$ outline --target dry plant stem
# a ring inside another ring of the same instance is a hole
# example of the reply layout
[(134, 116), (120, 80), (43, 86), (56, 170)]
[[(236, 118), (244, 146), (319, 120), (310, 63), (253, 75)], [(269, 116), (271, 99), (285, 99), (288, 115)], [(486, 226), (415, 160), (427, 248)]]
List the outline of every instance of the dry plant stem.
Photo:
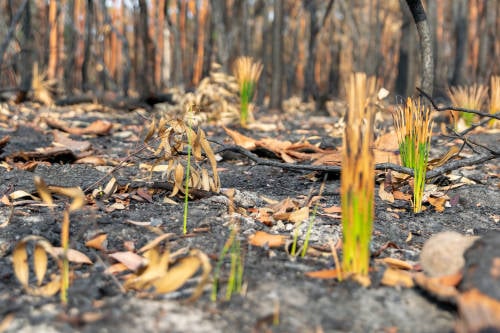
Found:
[(421, 89), (417, 87), (416, 89), (428, 100), (436, 111), (455, 111), (466, 112), (476, 114), (483, 117), (487, 117), (495, 119), (500, 120), (500, 112), (496, 112), (495, 114), (491, 114), (486, 112), (464, 108), (451, 106), (438, 107), (435, 101), (425, 92)]
[(363, 276), (368, 275), (370, 254), (369, 246), (373, 227), (374, 201), (374, 154), (371, 148), (373, 143), (373, 126), (375, 106), (372, 98), (375, 94), (375, 85), (376, 81), (374, 77), (367, 78), (365, 73), (356, 73), (351, 75), (346, 89), (349, 108), (346, 114), (346, 123), (343, 140), (342, 152), (341, 195), (342, 217), (343, 251), (342, 269), (344, 273), (351, 273)]

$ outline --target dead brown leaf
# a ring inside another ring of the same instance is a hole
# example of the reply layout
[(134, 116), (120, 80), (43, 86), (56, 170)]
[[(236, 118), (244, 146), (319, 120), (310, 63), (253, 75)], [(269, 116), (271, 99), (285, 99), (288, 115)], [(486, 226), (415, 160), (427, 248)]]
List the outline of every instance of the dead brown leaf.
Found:
[(86, 242), (84, 246), (92, 248), (102, 251), (106, 251), (107, 247), (107, 234), (103, 233), (104, 234), (99, 234), (94, 237)]
[(392, 287), (398, 286), (408, 288), (413, 288), (414, 284), (411, 273), (407, 271), (391, 267), (388, 267), (384, 272), (381, 282), (381, 284), (388, 286), (394, 286)]
[(272, 234), (267, 233), (263, 231), (258, 231), (253, 235), (249, 235), (249, 243), (252, 245), (262, 247), (267, 247), (274, 248), (284, 246), (288, 236)]

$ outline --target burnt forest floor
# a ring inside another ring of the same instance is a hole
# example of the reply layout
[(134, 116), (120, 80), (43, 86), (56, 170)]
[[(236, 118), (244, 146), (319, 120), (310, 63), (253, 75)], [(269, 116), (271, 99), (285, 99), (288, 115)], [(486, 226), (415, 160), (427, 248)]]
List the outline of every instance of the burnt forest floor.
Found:
[[(236, 213), (228, 214), (228, 200), (222, 193), (189, 201), (188, 236), (182, 236), (183, 199), (173, 198), (177, 205), (162, 202), (168, 191), (156, 191), (148, 202), (136, 196), (128, 199), (124, 207), (112, 210), (113, 199), (89, 205), (71, 214), (70, 247), (86, 254), (93, 261), (92, 265), (74, 265), (67, 306), (61, 306), (58, 295), (46, 298), (28, 295), (14, 276), (12, 258), (14, 247), (25, 236), (38, 234), (59, 247), (62, 213), (66, 200), (58, 197), (54, 211), (28, 198), (14, 207), (0, 202), (0, 224), (10, 219), (0, 230), (0, 323), (4, 322), (3, 332), (331, 332), (452, 332), (458, 314), (454, 305), (439, 301), (417, 288), (388, 287), (380, 284), (380, 272), (372, 272), (372, 286), (365, 288), (352, 281), (339, 282), (334, 279), (315, 279), (305, 276), (306, 272), (335, 267), (331, 256), (322, 255), (291, 258), (284, 248), (257, 247), (248, 244), (248, 237), (257, 231), (292, 236), (293, 224), (280, 222), (268, 226), (253, 218), (249, 210), (267, 205), (267, 199), (279, 201), (288, 197), (299, 201), (320, 187), (323, 176), (310, 177), (311, 171), (292, 171), (274, 167), (257, 165), (240, 154), (225, 152), (218, 163), (222, 189), (236, 188), (235, 205), (241, 207)], [(105, 186), (110, 177), (104, 178), (111, 169), (119, 185), (124, 186), (134, 180), (148, 178), (149, 172), (139, 168), (142, 162), (139, 157), (114, 170), (113, 162), (103, 166), (75, 163), (72, 157), (56, 156), (23, 169), (27, 162), (19, 152), (30, 152), (53, 145), (54, 132), (41, 115), (55, 115), (72, 126), (83, 127), (98, 119), (109, 121), (114, 127), (104, 135), (71, 135), (72, 139), (90, 143), (92, 154), (108, 161), (121, 161), (141, 146), (147, 122), (139, 113), (88, 107), (80, 112), (78, 107), (42, 108), (28, 104), (19, 106), (2, 106), (0, 137), (10, 136), (9, 142), (0, 149), (0, 197), (20, 190), (37, 195), (33, 179), (36, 174), (50, 185), (96, 188)], [(452, 230), (465, 234), (480, 236), (499, 229), (498, 218), (500, 212), (498, 158), (479, 165), (455, 170), (449, 174), (468, 178), (467, 184), (448, 190), (449, 203), (441, 213), (426, 204), (426, 211), (415, 215), (406, 201), (386, 202), (377, 195), (372, 247), (373, 252), (380, 249), (379, 258), (391, 257), (417, 264), (423, 243), (432, 235), (441, 231)], [(124, 250), (124, 241), (139, 248), (158, 236), (159, 231), (178, 235), (168, 243), (172, 251), (187, 247), (201, 250), (210, 257), (213, 267), (230, 233), (229, 222), (238, 218), (244, 258), (244, 295), (236, 294), (228, 301), (224, 300), (224, 288), (229, 270), (229, 261), (222, 266), (220, 295), (217, 303), (210, 300), (210, 284), (199, 299), (191, 303), (183, 302), (189, 295), (189, 287), (161, 296), (138, 292), (122, 292), (115, 278), (103, 272), (113, 261), (106, 254)], [(253, 138), (268, 137), (295, 142), (304, 137), (312, 137), (311, 143), (321, 142), (322, 148), (333, 148), (340, 145), (340, 139), (329, 137), (323, 126), (331, 118), (304, 114), (270, 116), (280, 129), (274, 132), (244, 131), (235, 126), (231, 127)], [(313, 246), (327, 248), (330, 241), (341, 239), (341, 219), (322, 213), (322, 207), (340, 206), (340, 181), (338, 176), (330, 176), (326, 181), (310, 241)], [(223, 127), (202, 124), (209, 140), (231, 143)], [(431, 155), (440, 156), (449, 146), (461, 144), (435, 134)], [(498, 147), (499, 134), (477, 133), (469, 137), (485, 146)], [(84, 245), (96, 234), (107, 234), (106, 251), (98, 251)], [(162, 173), (153, 173), (152, 178), (159, 178)], [(449, 183), (458, 182), (459, 177), (454, 177)], [(219, 148), (211, 141), (215, 152)], [(463, 154), (474, 154), (466, 149)]]

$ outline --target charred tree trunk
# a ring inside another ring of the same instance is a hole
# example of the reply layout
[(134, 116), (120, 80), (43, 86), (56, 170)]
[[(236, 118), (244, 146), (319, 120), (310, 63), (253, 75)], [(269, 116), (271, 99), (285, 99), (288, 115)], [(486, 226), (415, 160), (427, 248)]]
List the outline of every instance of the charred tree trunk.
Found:
[(85, 24), (85, 38), (84, 53), (82, 67), (82, 87), (83, 91), (88, 91), (90, 87), (89, 84), (89, 68), (91, 52), (92, 30), (92, 23), (94, 19), (94, 9), (93, 0), (87, 0), (87, 6)]
[(309, 14), (309, 32), (308, 53), (306, 65), (304, 69), (304, 73), (305, 81), (302, 99), (305, 103), (311, 95), (316, 101), (319, 94), (317, 84), (314, 77), (314, 65), (316, 61), (316, 54), (317, 36), (319, 32), (319, 25), (316, 21), (316, 12), (317, 10), (316, 5), (316, 1), (312, 0), (305, 0), (304, 3), (305, 8)]
[(21, 73), (20, 92), (16, 101), (19, 102), (23, 101), (26, 97), (31, 88), (32, 84), (33, 74), (33, 39), (31, 17), (31, 6), (29, 0), (26, 5), (23, 17), (21, 33), (22, 39), (21, 43), (22, 47), (21, 56)]
[(283, 67), (283, 59), (282, 55), (283, 45), (283, 39), (282, 35), (283, 29), (283, 0), (274, 0), (274, 17), (272, 29), (273, 29), (272, 38), (272, 76), (271, 85), (270, 108), (273, 109), (281, 109), (282, 99), (282, 89)]
[(478, 76), (481, 81), (486, 81), (487, 77), (490, 73), (490, 69), (488, 65), (488, 54), (494, 54), (494, 44), (498, 37), (494, 35), (497, 33), (496, 26), (496, 19), (497, 7), (500, 7), (497, 0), (486, 0), (484, 4), (484, 15), (483, 20), (484, 26), (480, 38), (479, 48), (478, 63)]
[(217, 50), (217, 60), (221, 65), (224, 71), (229, 71), (229, 51), (228, 38), (224, 18), (224, 14), (226, 11), (226, 0), (212, 0), (212, 16), (214, 27)]
[(418, 61), (416, 54), (417, 49), (416, 44), (416, 35), (414, 27), (411, 21), (410, 12), (409, 14), (408, 9), (403, 7), (403, 19), (400, 44), (399, 49), (398, 74), (396, 78), (395, 87), (396, 94), (400, 96), (411, 96), (414, 92), (416, 82)]
[(67, 92), (71, 92), (74, 87), (74, 74), (73, 74), (76, 61), (75, 62), (76, 41), (77, 43), (76, 24), (75, 20), (77, 17), (77, 12), (75, 9), (75, 1), (70, 1), (68, 10), (70, 15), (71, 15), (72, 21), (71, 23), (67, 25), (68, 42), (67, 57), (66, 63), (64, 69), (64, 81), (65, 87)]
[(29, 0), (24, 0), (24, 2), (20, 5), (18, 9), (14, 15), (11, 20), (10, 26), (6, 35), (1, 45), (0, 46), (0, 69), (2, 66), (3, 58), (7, 50), (8, 46), (14, 35), (18, 23), (23, 16), (23, 14), (28, 4)]
[(421, 0), (405, 0), (411, 12), (416, 26), (419, 37), (420, 58), (422, 69), (420, 88), (432, 97), (434, 80), (434, 59), (432, 39), (431, 31), (429, 25)]
[(139, 0), (140, 20), (140, 33), (142, 41), (142, 65), (140, 79), (140, 91), (142, 96), (149, 96), (153, 91), (153, 73), (154, 51), (154, 46), (148, 31), (149, 23), (148, 14), (148, 10), (147, 5), (145, 0)]
[(468, 32), (468, 0), (455, 0), (452, 5), (453, 7), (453, 16), (455, 20), (455, 60), (452, 78), (451, 81), (451, 85), (462, 85), (466, 83), (465, 73), (466, 71), (466, 61), (468, 53), (467, 30)]

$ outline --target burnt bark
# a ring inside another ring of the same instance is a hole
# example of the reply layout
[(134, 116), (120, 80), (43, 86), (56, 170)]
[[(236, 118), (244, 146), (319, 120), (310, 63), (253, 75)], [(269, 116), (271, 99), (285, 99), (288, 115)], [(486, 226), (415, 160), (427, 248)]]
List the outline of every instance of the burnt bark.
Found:
[(89, 86), (89, 68), (91, 51), (92, 33), (92, 23), (94, 19), (94, 0), (87, 0), (87, 6), (85, 22), (85, 32), (84, 51), (82, 67), (82, 87), (83, 91), (88, 91), (90, 87)]
[(421, 0), (405, 0), (412, 14), (417, 30), (419, 37), (419, 41), (421, 64), (422, 68), (420, 88), (430, 95), (433, 93), (434, 75), (434, 59), (432, 38), (431, 31)]
[(399, 48), (399, 59), (397, 67), (398, 73), (395, 84), (395, 90), (397, 95), (402, 96), (408, 96), (412, 95), (415, 88), (417, 73), (417, 65), (418, 59), (416, 55), (416, 36), (414, 27), (411, 21), (410, 12), (409, 14), (408, 9), (403, 7), (403, 20), (401, 32), (401, 38)]
[(270, 108), (275, 109), (281, 109), (282, 99), (282, 90), (283, 68), (283, 57), (282, 59), (283, 39), (282, 35), (283, 29), (283, 0), (274, 0), (274, 18), (272, 28), (273, 31), (272, 36), (272, 74), (271, 85)]
[(146, 96), (150, 95), (153, 91), (153, 67), (154, 59), (154, 45), (149, 34), (149, 27), (148, 8), (145, 0), (139, 0), (140, 30), (140, 34), (142, 42), (142, 60), (141, 73), (139, 76), (139, 90), (142, 96)]
[(468, 32), (468, 0), (455, 0), (453, 3), (453, 14), (455, 22), (455, 59), (452, 78), (451, 81), (451, 85), (462, 85), (466, 83), (466, 78), (465, 74), (466, 70), (466, 61), (468, 53), (467, 30)]
[(14, 15), (11, 20), (10, 26), (8, 30), (7, 34), (2, 43), (0, 46), (0, 69), (2, 66), (3, 58), (7, 50), (9, 44), (13, 37), (18, 23), (22, 17), (29, 0), (24, 0), (24, 1), (20, 6)]
[(226, 5), (226, 0), (212, 0), (212, 18), (214, 26), (215, 37), (215, 41), (217, 48), (217, 60), (221, 65), (225, 72), (229, 72), (229, 47), (228, 42), (229, 36), (227, 35), (225, 19)]
[(20, 102), (25, 99), (26, 96), (30, 90), (32, 85), (33, 73), (33, 39), (31, 17), (31, 5), (29, 1), (28, 1), (25, 8), (22, 22), (21, 37), (21, 43), (22, 47), (21, 56), (21, 72), (20, 93), (18, 97), (17, 101)]

